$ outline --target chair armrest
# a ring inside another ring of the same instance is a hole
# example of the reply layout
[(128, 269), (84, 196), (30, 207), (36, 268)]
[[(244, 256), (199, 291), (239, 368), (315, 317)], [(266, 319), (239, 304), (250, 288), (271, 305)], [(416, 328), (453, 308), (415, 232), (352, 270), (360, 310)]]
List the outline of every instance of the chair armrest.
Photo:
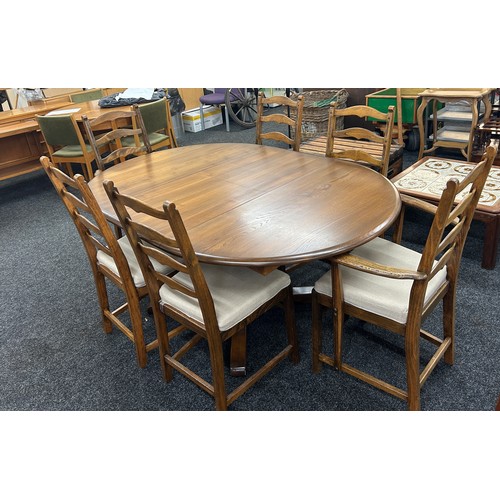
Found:
[(411, 196), (403, 193), (400, 193), (402, 203), (402, 207), (399, 215), (394, 224), (393, 242), (399, 244), (401, 243), (405, 218), (405, 210), (407, 207), (411, 207), (421, 211), (429, 213), (435, 215), (437, 210), (437, 206), (431, 203)]
[(381, 264), (350, 254), (344, 254), (332, 258), (331, 261), (345, 266), (354, 269), (376, 275), (396, 279), (426, 280), (428, 274), (412, 270), (397, 268)]
[(413, 207), (429, 213), (435, 214), (437, 210), (437, 206), (433, 204), (423, 200), (418, 199), (408, 195), (401, 193), (401, 200), (404, 205)]

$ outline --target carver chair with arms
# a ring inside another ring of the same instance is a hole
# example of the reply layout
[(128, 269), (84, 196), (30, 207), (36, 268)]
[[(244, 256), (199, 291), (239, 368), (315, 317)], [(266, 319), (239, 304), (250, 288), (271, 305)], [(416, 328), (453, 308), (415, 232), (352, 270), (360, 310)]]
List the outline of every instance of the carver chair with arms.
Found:
[[(293, 100), (285, 96), (279, 96), (265, 97), (264, 93), (259, 92), (257, 108), (256, 135), (256, 144), (262, 144), (262, 140), (272, 140), (282, 142), (293, 147), (293, 151), (299, 151), (301, 142), (301, 133), (303, 109), (304, 103), (302, 94), (298, 96), (297, 100)], [(278, 105), (294, 109), (294, 119), (283, 113), (278, 113), (264, 114), (265, 106)], [(263, 126), (267, 123), (273, 123), (281, 125), (287, 125), (289, 129), (289, 135), (277, 130), (269, 131), (264, 131)]]
[[(105, 333), (110, 333), (114, 325), (134, 343), (139, 367), (145, 367), (147, 363), (147, 353), (158, 346), (157, 338), (146, 344), (142, 323), (141, 300), (147, 296), (147, 288), (139, 265), (126, 237), (116, 238), (84, 178), (79, 173), (71, 178), (53, 166), (47, 157), (41, 157), (40, 162), (69, 213), (79, 233), (89, 260), (93, 274)], [(106, 282), (112, 283), (122, 290), (126, 301), (114, 310), (110, 310), (110, 305)], [(120, 318), (120, 315), (128, 310), (131, 325), (130, 329)], [(166, 273), (172, 270), (155, 262), (154, 265)]]
[(89, 180), (93, 178), (93, 167), (92, 163), (95, 159), (95, 153), (90, 144), (86, 143), (73, 115), (69, 114), (66, 115), (35, 115), (53, 165), (62, 165), (66, 168), (69, 175), (73, 177), (72, 163), (77, 163), (82, 165), (83, 171), (86, 179)]
[[(313, 371), (318, 372), (323, 362), (406, 401), (410, 410), (419, 410), (421, 406), (421, 388), (442, 357), (450, 366), (454, 361), (456, 287), (462, 253), (472, 218), (497, 149), (490, 146), (482, 159), (467, 176), (448, 180), (437, 206), (402, 194), (403, 209), (395, 227), (393, 242), (379, 237), (347, 254), (331, 258), (331, 269), (315, 283), (312, 295), (313, 313)], [(344, 317), (355, 318), (403, 336), (406, 368), (406, 391), (344, 362), (342, 355)], [(401, 245), (404, 210), (408, 206), (434, 215), (422, 253)], [(333, 309), (334, 350), (332, 355), (325, 353), (322, 338), (322, 314), (325, 308)], [(438, 336), (422, 329), (422, 322), (440, 303), (443, 309), (442, 335)], [(436, 346), (422, 371), (420, 369), (420, 339), (428, 341)]]
[[(125, 161), (128, 156), (135, 156), (152, 152), (147, 133), (141, 116), (135, 109), (131, 111), (114, 110), (104, 113), (93, 119), (89, 119), (86, 115), (82, 115), (83, 124), (89, 141), (96, 159), (97, 166), (99, 170), (103, 170), (110, 164)], [(127, 138), (132, 138), (132, 142), (123, 145), (122, 141)], [(130, 123), (130, 128), (119, 124)]]
[[(143, 271), (147, 283), (157, 330), (162, 367), (166, 381), (171, 382), (174, 368), (213, 397), (217, 410), (224, 410), (280, 361), (289, 356), (293, 362), (298, 362), (298, 352), (291, 281), (288, 275), (278, 270), (273, 271), (265, 276), (251, 269), (199, 263), (181, 216), (174, 203), (165, 201), (161, 210), (153, 208), (137, 199), (121, 194), (111, 180), (105, 180), (104, 186)], [(284, 348), (228, 395), (226, 389), (223, 358), (223, 342), (241, 335), (245, 338), (247, 326), (274, 306), (284, 306), (288, 342)], [(201, 339), (207, 340), (211, 369), (211, 383), (180, 361)], [(169, 339), (188, 329), (192, 334), (174, 354)], [(159, 262), (176, 270), (177, 274), (169, 276), (153, 268), (150, 259), (155, 259)], [(164, 221), (166, 232), (158, 233), (146, 221)], [(178, 327), (167, 332), (167, 316), (179, 323)]]
[[(327, 141), (325, 153), (327, 157), (339, 158), (352, 160), (375, 168), (386, 177), (396, 175), (401, 169), (402, 163), (403, 145), (392, 145), (392, 138), (394, 122), (394, 106), (389, 106), (387, 114), (369, 106), (360, 105), (339, 109), (336, 102), (330, 104)], [(367, 128), (353, 127), (337, 130), (337, 119), (343, 117), (355, 117), (374, 120), (385, 125), (382, 135)]]

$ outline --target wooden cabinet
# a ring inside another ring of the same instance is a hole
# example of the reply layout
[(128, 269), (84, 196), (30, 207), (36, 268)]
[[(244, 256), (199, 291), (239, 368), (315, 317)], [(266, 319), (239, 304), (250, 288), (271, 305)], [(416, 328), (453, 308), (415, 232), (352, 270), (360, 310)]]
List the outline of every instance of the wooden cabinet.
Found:
[[(479, 120), (481, 105), (485, 121), (489, 118), (491, 111), (491, 93), (496, 89), (490, 88), (465, 89), (443, 88), (430, 88), (419, 94), (422, 100), (417, 112), (417, 119), (420, 135), (419, 160), (424, 155), (432, 152), (441, 147), (459, 149), (465, 158), (469, 161), (471, 160), (474, 133)], [(428, 136), (427, 131), (427, 120), (424, 116), (424, 112), (429, 104), (433, 105), (432, 120), (432, 135)], [(436, 103), (443, 103), (444, 107), (438, 111)], [(426, 148), (426, 141), (430, 141), (430, 147)]]
[(0, 180), (6, 179), (27, 173), (41, 168), (39, 160), (40, 156), (47, 153), (42, 137), (35, 120), (28, 120), (23, 122), (15, 122), (10, 124), (0, 125)]

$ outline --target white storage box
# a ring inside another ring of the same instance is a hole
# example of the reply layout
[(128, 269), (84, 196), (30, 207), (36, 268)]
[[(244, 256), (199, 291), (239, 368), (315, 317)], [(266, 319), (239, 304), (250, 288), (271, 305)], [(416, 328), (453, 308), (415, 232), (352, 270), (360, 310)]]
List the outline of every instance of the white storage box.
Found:
[[(182, 112), (183, 123), (185, 131), (194, 132), (198, 132), (202, 130), (199, 107), (195, 109)], [(203, 111), (205, 129), (207, 129), (219, 125), (223, 123), (222, 113), (220, 108), (216, 106), (204, 106)]]

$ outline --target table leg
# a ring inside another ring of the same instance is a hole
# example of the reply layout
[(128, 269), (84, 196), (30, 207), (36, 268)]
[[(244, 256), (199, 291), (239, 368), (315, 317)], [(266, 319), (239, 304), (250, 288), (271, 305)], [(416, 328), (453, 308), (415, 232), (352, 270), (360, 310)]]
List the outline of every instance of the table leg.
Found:
[(426, 133), (424, 125), (424, 117), (423, 119), (424, 112), (428, 103), (428, 99), (424, 97), (420, 105), (417, 110), (417, 122), (419, 131), (420, 139), (418, 159), (422, 158), (425, 147), (426, 136), (425, 138)]
[(472, 116), (471, 129), (470, 131), (466, 154), (462, 151), (467, 159), (467, 161), (471, 161), (472, 152), (474, 135), (478, 121), (478, 115), (479, 117), (478, 108), (479, 105), (477, 100), (474, 99), (470, 101)]
[(498, 249), (500, 226), (500, 214), (485, 221), (485, 228), (483, 248), (482, 267), (486, 269), (493, 269), (495, 268)]
[(246, 342), (247, 338), (246, 331), (246, 327), (231, 337), (230, 360), (230, 373), (232, 376), (239, 377), (246, 376)]

